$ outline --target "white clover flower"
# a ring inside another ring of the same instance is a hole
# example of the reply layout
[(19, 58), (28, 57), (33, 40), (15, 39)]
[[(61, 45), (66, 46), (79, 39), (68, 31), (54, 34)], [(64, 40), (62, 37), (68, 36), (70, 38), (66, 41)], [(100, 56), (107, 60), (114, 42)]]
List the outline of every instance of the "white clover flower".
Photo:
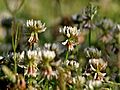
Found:
[(84, 84), (85, 82), (85, 77), (81, 76), (77, 76), (77, 79), (81, 82), (79, 83)]
[(94, 90), (94, 87), (100, 87), (102, 84), (102, 82), (98, 80), (90, 80), (89, 82), (88, 80), (88, 85), (90, 89), (90, 90)]
[(35, 26), (33, 24), (33, 19), (31, 20), (27, 20), (26, 26), (28, 27), (33, 26), (31, 27)]
[(100, 52), (97, 48), (91, 47), (89, 48), (85, 48), (84, 51), (86, 53), (86, 57), (93, 58), (97, 58), (101, 57), (101, 50)]
[(94, 82), (93, 80), (93, 86), (100, 87), (102, 84), (103, 83), (99, 80), (95, 80)]
[(64, 27), (64, 28), (59, 30), (60, 33), (62, 33), (69, 38), (73, 36), (77, 36), (79, 33), (81, 31), (76, 28), (78, 27), (65, 26)]
[(44, 59), (49, 60), (50, 60), (50, 61), (54, 59), (56, 55), (54, 51), (47, 50), (43, 50), (42, 52), (43, 56)]
[(97, 70), (95, 69), (99, 69), (99, 71), (101, 71), (105, 69), (107, 65), (107, 62), (106, 62), (101, 58), (97, 59), (90, 59), (89, 62), (92, 70), (95, 71)]
[(60, 43), (45, 43), (44, 45), (44, 49), (51, 50), (51, 51), (55, 51), (56, 54), (59, 55), (64, 52), (65, 49), (64, 48)]
[(70, 65), (72, 67), (77, 68), (75, 69), (79, 68), (79, 63), (73, 60), (69, 61), (71, 60), (66, 60), (65, 64), (67, 65), (65, 66), (69, 66)]
[(35, 20), (31, 19), (33, 20), (27, 20), (26, 26), (29, 28), (31, 29), (29, 30), (32, 30), (34, 32), (40, 33), (45, 31), (46, 30), (45, 23), (43, 25), (40, 20)]
[(79, 63), (75, 61), (71, 60), (73, 61), (70, 61), (70, 65), (73, 67), (78, 68), (79, 67)]
[(101, 72), (104, 71), (106, 69), (107, 63), (108, 62), (106, 62), (101, 58), (97, 59), (89, 59), (89, 62), (91, 71), (95, 72), (94, 73), (94, 78), (93, 76), (94, 80), (97, 80), (104, 81), (104, 76), (105, 78), (106, 73)]
[(73, 83), (76, 84), (78, 81), (80, 84), (84, 84), (85, 82), (85, 77), (80, 76), (76, 76), (72, 78)]
[(77, 29), (77, 27), (65, 26), (64, 27), (64, 28), (59, 30), (59, 32), (66, 36), (67, 38), (64, 43), (63, 41), (62, 44), (67, 46), (68, 50), (72, 51), (73, 49), (74, 51), (74, 46), (80, 43), (79, 36), (80, 38), (80, 30)]
[(35, 20), (31, 19), (33, 20), (27, 20), (26, 25), (27, 26), (30, 31), (31, 29), (31, 35), (29, 39), (28, 40), (29, 44), (30, 42), (30, 46), (32, 46), (32, 44), (37, 43), (39, 39), (38, 38), (38, 33), (44, 32), (46, 30), (45, 23), (43, 25), (40, 20)]
[(37, 51), (32, 51), (31, 50), (27, 51), (28, 60), (29, 59), (35, 59), (35, 58), (37, 55)]
[(104, 81), (104, 76), (105, 78), (106, 73), (104, 73), (98, 72), (100, 73), (95, 73), (94, 78), (94, 80)]
[(28, 59), (33, 61), (38, 62), (41, 60), (42, 60), (42, 55), (41, 50), (31, 50), (33, 51), (29, 50), (27, 52)]
[(67, 59), (65, 64), (68, 66), (70, 62), (69, 59), (68, 61)]
[(68, 42), (68, 38), (66, 41), (62, 42), (63, 45), (66, 45)]

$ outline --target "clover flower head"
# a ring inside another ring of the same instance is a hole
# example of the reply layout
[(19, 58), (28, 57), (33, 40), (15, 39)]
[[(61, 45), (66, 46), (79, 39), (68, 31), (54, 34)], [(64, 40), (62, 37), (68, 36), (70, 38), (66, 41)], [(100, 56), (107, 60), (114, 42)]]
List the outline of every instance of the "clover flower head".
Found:
[(69, 61), (71, 60), (66, 60), (66, 65), (69, 66), (76, 68), (76, 69), (79, 68), (79, 63), (76, 61), (73, 60)]
[(64, 41), (66, 42), (62, 42), (62, 44), (67, 46), (68, 50), (72, 50), (70, 51), (74, 50), (74, 46), (80, 43), (79, 36), (80, 38), (80, 30), (77, 29), (77, 27), (65, 26), (64, 27), (64, 28), (59, 30), (60, 32), (61, 33), (68, 38)]
[(35, 58), (37, 55), (37, 51), (36, 50), (34, 51), (29, 50), (27, 53), (28, 57), (28, 59), (35, 59)]
[(30, 19), (32, 20), (27, 20), (26, 25), (27, 26), (30, 31), (31, 29), (31, 35), (29, 39), (28, 40), (28, 41), (30, 44), (31, 47), (34, 43), (37, 43), (39, 39), (38, 38), (38, 33), (44, 32), (46, 30), (45, 23), (43, 25), (40, 20), (36, 20)]
[(73, 36), (77, 36), (79, 33), (79, 29), (78, 31), (77, 27), (66, 26), (65, 25), (63, 29), (60, 28), (59, 32), (64, 34), (67, 38), (69, 38)]
[(78, 81), (80, 84), (84, 84), (85, 82), (85, 77), (81, 76), (76, 76), (71, 79), (73, 79), (73, 83), (76, 84)]
[(106, 69), (107, 63), (108, 62), (106, 62), (101, 58), (97, 59), (89, 59), (89, 63), (92, 70), (95, 71), (98, 69), (100, 70), (98, 71), (102, 71)]
[(42, 51), (43, 57), (45, 60), (49, 60), (50, 61), (54, 59), (56, 55), (54, 51), (46, 50), (44, 50)]
[(45, 43), (44, 45), (44, 49), (50, 50), (55, 52), (57, 56), (58, 55), (59, 55), (64, 52), (65, 49), (61, 43)]
[(40, 33), (45, 31), (46, 30), (45, 23), (43, 25), (40, 20), (36, 20), (30, 19), (32, 20), (27, 20), (26, 26), (31, 30), (34, 32)]
[(27, 52), (27, 56), (29, 60), (37, 62), (38, 61), (42, 60), (42, 54), (40, 50), (28, 50)]
[[(94, 59), (89, 59), (89, 63), (90, 67), (88, 69), (88, 73), (85, 74), (88, 76), (92, 75), (94, 80), (97, 80), (104, 81), (104, 76), (105, 78), (106, 73), (102, 72), (106, 69), (107, 65), (107, 61), (106, 63), (102, 58), (97, 59), (93, 58)], [(92, 74), (91, 75), (91, 73), (92, 73)]]
[(97, 58), (101, 57), (101, 50), (100, 52), (97, 48), (91, 47), (89, 48), (85, 48), (84, 52), (85, 52), (87, 57), (90, 58)]
[(94, 90), (94, 87), (100, 87), (102, 84), (102, 82), (98, 80), (89, 80), (87, 83), (89, 88), (91, 89), (89, 90)]

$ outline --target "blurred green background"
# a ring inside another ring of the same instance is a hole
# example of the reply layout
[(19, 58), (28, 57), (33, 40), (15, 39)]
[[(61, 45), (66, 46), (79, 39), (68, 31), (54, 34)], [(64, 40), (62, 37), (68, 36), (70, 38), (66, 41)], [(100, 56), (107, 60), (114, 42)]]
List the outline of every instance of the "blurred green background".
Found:
[[(89, 3), (90, 3), (90, 2), (95, 4), (99, 6), (100, 10), (99, 8), (99, 14), (103, 16), (105, 16), (109, 18), (110, 18), (116, 22), (119, 22), (120, 24), (120, 0), (25, 0), (25, 2), (23, 6), (19, 12), (18, 11), (17, 16), (18, 18), (29, 19), (33, 18), (34, 19), (41, 19), (45, 21), (48, 25), (52, 25), (50, 24), (53, 23), (55, 19), (60, 17), (61, 16), (67, 16), (72, 15), (76, 13), (77, 13)], [(5, 7), (4, 0), (0, 0), (0, 16), (3, 13), (7, 12), (6, 5)], [(10, 1), (14, 1), (12, 0), (7, 0)]]

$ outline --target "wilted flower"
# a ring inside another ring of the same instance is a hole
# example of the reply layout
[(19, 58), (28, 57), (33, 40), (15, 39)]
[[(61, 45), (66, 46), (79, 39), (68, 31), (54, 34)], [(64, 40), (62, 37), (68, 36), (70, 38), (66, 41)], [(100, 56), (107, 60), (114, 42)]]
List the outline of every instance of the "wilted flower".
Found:
[(24, 77), (20, 74), (16, 77), (18, 77), (17, 80), (17, 85), (19, 89), (20, 90), (25, 90), (26, 88), (26, 83)]
[(37, 43), (39, 39), (38, 38), (38, 34), (36, 33), (31, 33), (31, 35), (28, 41), (29, 43), (34, 44), (32, 43)]
[(103, 35), (101, 36), (100, 39), (102, 42), (106, 43), (110, 42), (113, 38), (111, 34), (107, 33), (109, 34)]
[(62, 42), (62, 44), (67, 46), (69, 51), (70, 49), (72, 51), (74, 48), (74, 44), (75, 46), (74, 42), (66, 40), (65, 42)]
[(55, 77), (57, 80), (58, 76), (57, 75), (58, 73), (56, 69), (54, 72), (51, 66), (47, 66), (44, 68), (43, 75), (47, 77), (47, 79), (52, 79), (50, 78)]
[(79, 44), (80, 42), (79, 43), (80, 39), (79, 41), (80, 34), (80, 30), (77, 29), (77, 27), (69, 27), (71, 26), (67, 27), (69, 26), (64, 26), (64, 28), (62, 29), (60, 29), (60, 33), (64, 33), (62, 34), (65, 35), (67, 37), (66, 41), (61, 44), (68, 46), (66, 47), (68, 47), (68, 50), (73, 50), (75, 45)]
[(27, 70), (26, 74), (31, 76), (36, 77), (37, 73), (37, 67), (34, 65), (29, 65), (27, 69)]

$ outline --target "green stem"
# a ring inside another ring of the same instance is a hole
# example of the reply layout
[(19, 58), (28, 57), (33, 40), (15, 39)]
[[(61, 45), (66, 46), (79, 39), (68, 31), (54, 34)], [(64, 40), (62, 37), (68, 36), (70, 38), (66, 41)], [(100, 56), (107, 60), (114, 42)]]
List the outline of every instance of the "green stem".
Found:
[(14, 59), (13, 57), (14, 61), (14, 73), (17, 73), (17, 68), (16, 55), (16, 45), (17, 47), (16, 42), (15, 37), (16, 39), (15, 32), (16, 27), (15, 20), (15, 16), (13, 16), (12, 29), (12, 46), (14, 53)]
[(49, 90), (49, 85), (47, 84), (49, 84), (47, 79), (46, 78), (45, 86), (45, 90)]
[(66, 53), (65, 61), (68, 59), (69, 51), (68, 49)]
[(16, 53), (14, 51), (14, 72), (16, 75), (17, 71), (17, 66), (16, 57)]
[[(32, 76), (30, 75), (29, 81), (29, 85), (32, 86)], [(31, 69), (32, 65), (32, 62), (29, 62), (29, 66)]]
[(118, 86), (120, 86), (120, 83), (112, 82), (113, 81), (108, 81), (105, 83), (103, 84), (106, 84)]
[(89, 46), (91, 46), (91, 29), (89, 29)]

